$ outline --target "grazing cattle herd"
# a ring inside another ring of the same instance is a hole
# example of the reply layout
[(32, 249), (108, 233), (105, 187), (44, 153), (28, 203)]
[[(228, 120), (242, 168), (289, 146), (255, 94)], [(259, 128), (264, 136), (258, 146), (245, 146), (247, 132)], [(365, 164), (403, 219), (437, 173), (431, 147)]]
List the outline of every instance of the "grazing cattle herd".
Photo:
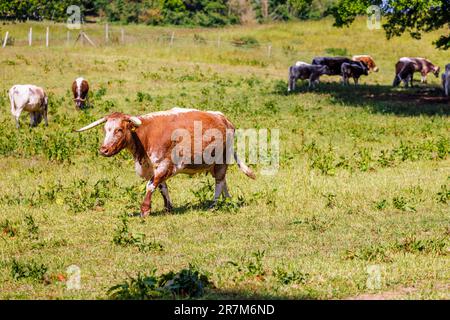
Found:
[[(105, 139), (99, 151), (102, 156), (110, 157), (125, 149), (129, 150), (134, 157), (136, 173), (147, 181), (147, 192), (141, 207), (141, 214), (144, 218), (150, 213), (152, 193), (159, 188), (164, 200), (166, 210), (170, 211), (172, 206), (166, 182), (171, 177), (179, 173), (193, 174), (203, 172), (210, 172), (215, 179), (214, 206), (220, 196), (229, 197), (226, 176), (230, 153), (241, 170), (249, 177), (255, 179), (253, 171), (241, 161), (226, 142), (233, 141), (235, 127), (222, 113), (213, 111), (202, 111), (191, 109), (174, 108), (167, 111), (154, 112), (143, 116), (132, 116), (116, 112), (102, 118), (78, 130), (79, 133), (104, 123)], [(289, 68), (288, 91), (294, 91), (298, 79), (307, 80), (309, 88), (318, 84), (322, 75), (340, 75), (344, 85), (348, 85), (351, 77), (357, 86), (360, 76), (379, 71), (371, 55), (358, 55), (351, 58), (343, 57), (315, 57), (311, 64), (299, 61)], [(22, 111), (30, 112), (30, 127), (37, 126), (43, 119), (47, 127), (48, 98), (43, 88), (32, 85), (15, 85), (8, 91), (11, 105), (11, 112), (15, 119), (17, 128), (20, 128), (19, 119)], [(440, 68), (424, 58), (403, 57), (396, 63), (393, 87), (397, 86), (403, 81), (406, 86), (413, 83), (413, 73), (421, 72), (421, 82), (426, 84), (426, 77), (430, 72), (439, 77)], [(89, 85), (86, 79), (79, 77), (72, 84), (73, 99), (78, 111), (88, 106)], [(181, 161), (174, 161), (174, 154), (178, 153), (173, 135), (177, 130), (182, 132), (184, 137), (188, 136), (188, 148), (181, 151), (177, 156)], [(223, 150), (223, 154), (211, 154), (212, 161), (205, 161), (204, 155), (211, 141), (221, 142), (218, 150)], [(445, 96), (449, 96), (450, 88), (450, 64), (447, 64), (442, 75), (442, 84)], [(196, 133), (196, 123), (201, 123), (201, 142), (197, 141)], [(203, 141), (206, 132), (215, 131), (209, 142)]]

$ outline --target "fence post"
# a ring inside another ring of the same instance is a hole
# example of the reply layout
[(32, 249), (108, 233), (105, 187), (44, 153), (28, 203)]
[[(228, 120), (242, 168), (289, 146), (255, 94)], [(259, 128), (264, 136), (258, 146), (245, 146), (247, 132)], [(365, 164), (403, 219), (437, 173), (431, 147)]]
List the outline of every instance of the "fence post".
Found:
[(9, 31), (7, 31), (5, 35), (5, 37), (2, 47), (5, 48), (6, 46), (9, 34)]
[(67, 42), (69, 45), (70, 39), (70, 32), (68, 29), (67, 34)]
[(174, 37), (174, 32), (172, 32), (170, 43), (170, 47), (171, 46), (173, 45)]
[(110, 24), (106, 23), (105, 28), (105, 42), (108, 43), (109, 41), (109, 25)]
[(218, 36), (217, 47), (220, 48), (221, 43), (221, 39), (220, 35)]
[(46, 47), (49, 47), (49, 27), (47, 27), (46, 30)]
[(270, 58), (271, 57), (272, 45), (269, 45), (268, 48), (268, 57)]
[(121, 30), (121, 40), (122, 44), (125, 44), (125, 35), (123, 27)]
[(32, 27), (30, 27), (28, 38), (29, 47), (30, 46), (32, 46)]

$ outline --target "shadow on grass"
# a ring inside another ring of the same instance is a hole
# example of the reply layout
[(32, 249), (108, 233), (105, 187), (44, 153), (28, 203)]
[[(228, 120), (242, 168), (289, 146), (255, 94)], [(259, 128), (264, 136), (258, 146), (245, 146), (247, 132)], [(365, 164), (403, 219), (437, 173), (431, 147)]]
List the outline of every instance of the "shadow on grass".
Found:
[[(181, 215), (186, 213), (189, 211), (201, 211), (214, 213), (219, 212), (228, 212), (235, 211), (247, 205), (245, 202), (237, 200), (224, 200), (220, 199), (214, 208), (209, 207), (212, 205), (213, 201), (207, 201), (203, 203), (197, 203), (195, 204), (187, 203), (178, 207), (173, 207), (172, 211), (168, 211), (163, 208), (163, 209), (151, 211), (149, 217), (153, 216), (176, 215)], [(131, 217), (140, 217), (140, 212), (133, 212), (128, 215)]]
[(216, 289), (209, 289), (207, 293), (203, 298), (209, 299), (222, 300), (317, 300), (317, 297), (312, 295), (304, 294), (295, 295), (295, 297), (289, 297), (281, 295), (274, 293), (259, 293), (248, 290), (225, 290), (214, 288)]
[(338, 105), (342, 105), (367, 108), (376, 113), (402, 115), (406, 116), (429, 115), (450, 115), (450, 98), (444, 96), (440, 87), (423, 85), (416, 85), (412, 88), (398, 87), (394, 88), (388, 85), (366, 85), (366, 84), (355, 86), (352, 84), (348, 86), (344, 86), (339, 83), (321, 83), (315, 88), (310, 90), (307, 86), (300, 82), (297, 88), (293, 94), (300, 94), (308, 92), (313, 92), (331, 95), (331, 103)]

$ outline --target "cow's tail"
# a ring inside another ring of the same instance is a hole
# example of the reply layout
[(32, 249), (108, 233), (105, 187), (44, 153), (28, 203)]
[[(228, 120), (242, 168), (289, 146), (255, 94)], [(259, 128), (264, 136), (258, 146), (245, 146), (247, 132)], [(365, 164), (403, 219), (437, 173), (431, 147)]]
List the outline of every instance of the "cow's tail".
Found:
[(239, 159), (236, 152), (234, 150), (234, 158), (239, 168), (244, 174), (250, 178), (255, 179), (256, 179), (256, 176), (252, 170), (243, 162)]

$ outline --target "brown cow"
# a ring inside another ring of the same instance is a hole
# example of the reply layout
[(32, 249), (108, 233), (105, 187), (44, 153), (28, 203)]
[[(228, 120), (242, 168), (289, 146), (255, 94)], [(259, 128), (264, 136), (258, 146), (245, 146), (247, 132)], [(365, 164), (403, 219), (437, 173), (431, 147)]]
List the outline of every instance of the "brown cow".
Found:
[(172, 207), (166, 183), (167, 179), (179, 173), (193, 174), (203, 172), (210, 172), (215, 179), (215, 193), (213, 201), (213, 207), (222, 193), (224, 197), (229, 197), (226, 181), (226, 172), (233, 156), (239, 167), (248, 177), (255, 179), (255, 176), (251, 169), (238, 159), (237, 155), (233, 150), (234, 133), (235, 127), (221, 112), (203, 111), (192, 109), (174, 108), (168, 111), (156, 112), (137, 117), (115, 112), (76, 131), (80, 132), (87, 130), (104, 123), (105, 139), (99, 151), (103, 156), (110, 157), (125, 149), (129, 150), (134, 157), (136, 173), (143, 178), (148, 180), (146, 196), (141, 206), (141, 217), (150, 215), (152, 194), (158, 187), (163, 195), (166, 210), (170, 211)]
[(73, 82), (72, 86), (72, 90), (76, 107), (79, 110), (85, 108), (87, 99), (88, 99), (89, 85), (87, 81), (81, 77), (79, 77)]
[(437, 78), (439, 77), (440, 67), (433, 64), (428, 60), (424, 58), (423, 58), (401, 57), (403, 58), (400, 58), (396, 65), (396, 71), (400, 69), (402, 69), (403, 65), (410, 62), (413, 63), (415, 72), (420, 72), (421, 74), (421, 83), (426, 83), (426, 78), (428, 73), (432, 72)]
[(376, 65), (373, 58), (369, 55), (356, 55), (352, 57), (353, 62), (354, 61), (359, 61), (364, 62), (367, 67), (368, 67), (369, 71), (378, 72), (379, 70), (379, 69)]

